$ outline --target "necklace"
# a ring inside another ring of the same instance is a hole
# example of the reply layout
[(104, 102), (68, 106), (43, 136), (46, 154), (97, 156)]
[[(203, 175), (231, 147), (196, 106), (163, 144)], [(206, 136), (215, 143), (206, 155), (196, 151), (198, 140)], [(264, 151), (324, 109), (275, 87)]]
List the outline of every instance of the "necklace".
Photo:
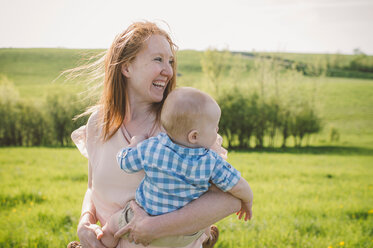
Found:
[(130, 144), (130, 140), (132, 139), (132, 136), (127, 129), (124, 124), (124, 122), (121, 127), (122, 132), (124, 137), (128, 144)]
[[(124, 137), (128, 144), (130, 144), (132, 137), (133, 137), (126, 127), (124, 123), (123, 123), (121, 127), (122, 132)], [(148, 132), (145, 132), (146, 136), (147, 137), (151, 137), (153, 136), (156, 129), (156, 123), (154, 122), (152, 126)]]

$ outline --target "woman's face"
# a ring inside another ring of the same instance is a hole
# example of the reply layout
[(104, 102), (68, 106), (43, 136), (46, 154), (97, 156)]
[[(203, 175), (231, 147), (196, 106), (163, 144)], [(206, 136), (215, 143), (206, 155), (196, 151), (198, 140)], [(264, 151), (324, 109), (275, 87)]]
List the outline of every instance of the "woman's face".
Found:
[(174, 60), (170, 45), (165, 37), (161, 35), (152, 35), (144, 44), (144, 46), (130, 65), (123, 65), (122, 72), (127, 79), (128, 85), (128, 91), (129, 97), (137, 102), (153, 103), (162, 101), (164, 91), (166, 87), (173, 75), (172, 64)]

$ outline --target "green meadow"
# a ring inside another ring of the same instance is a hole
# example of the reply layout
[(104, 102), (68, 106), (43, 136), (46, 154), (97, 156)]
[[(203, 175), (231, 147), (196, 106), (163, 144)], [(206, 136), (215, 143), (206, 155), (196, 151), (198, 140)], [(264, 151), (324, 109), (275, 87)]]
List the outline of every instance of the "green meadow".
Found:
[[(338, 151), (319, 150), (317, 154), (311, 151), (304, 151), (296, 153), (238, 152), (230, 152), (229, 161), (241, 171), (243, 176), (248, 180), (254, 192), (254, 218), (248, 222), (239, 221), (234, 214), (217, 223), (221, 231), (218, 247), (373, 247), (373, 180), (372, 155), (361, 151), (343, 155)], [(2, 227), (0, 231), (0, 247), (64, 247), (69, 241), (77, 239), (76, 230), (82, 201), (87, 183), (87, 162), (75, 148), (1, 148), (0, 153), (0, 195), (1, 205), (0, 222)]]
[[(322, 132), (311, 136), (310, 146), (298, 148), (291, 147), (283, 149), (278, 148), (244, 151), (230, 151), (228, 161), (239, 169), (250, 184), (254, 192), (254, 218), (248, 222), (239, 221), (234, 214), (217, 223), (221, 233), (219, 241), (215, 247), (221, 248), (274, 247), (373, 247), (373, 80), (329, 77), (323, 77), (316, 80), (305, 77), (301, 79), (317, 84), (317, 105), (323, 124)], [(0, 151), (0, 247), (65, 247), (71, 240), (77, 240), (76, 229), (80, 214), (81, 205), (87, 185), (87, 160), (74, 148), (22, 147), (2, 147)], [(84, 90), (86, 86), (76, 82), (64, 82), (63, 77), (55, 80), (62, 71), (75, 66), (100, 51), (96, 50), (41, 49), (0, 49), (0, 76), (13, 83), (21, 98), (42, 101), (49, 92), (62, 89), (74, 92)], [(180, 51), (178, 54), (179, 84), (203, 88), (207, 85), (200, 65), (201, 51)], [(338, 130), (340, 136), (339, 140), (330, 141), (330, 133), (332, 129)], [(284, 54), (286, 58), (296, 57), (310, 59), (307, 55)], [(244, 83), (246, 78), (241, 78), (238, 83)]]

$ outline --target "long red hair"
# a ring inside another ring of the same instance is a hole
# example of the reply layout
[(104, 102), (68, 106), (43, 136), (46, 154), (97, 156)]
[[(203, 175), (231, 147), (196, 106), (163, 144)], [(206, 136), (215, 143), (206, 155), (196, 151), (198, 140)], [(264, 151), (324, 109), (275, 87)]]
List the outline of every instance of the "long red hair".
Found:
[(149, 22), (135, 22), (128, 27), (124, 32), (116, 36), (112, 44), (103, 57), (87, 68), (96, 66), (100, 64), (104, 63), (104, 71), (103, 90), (100, 98), (97, 104), (89, 108), (83, 115), (91, 113), (98, 110), (99, 116), (98, 124), (102, 129), (102, 137), (104, 141), (109, 140), (115, 133), (119, 129), (129, 112), (129, 104), (127, 88), (127, 82), (126, 78), (121, 71), (123, 64), (130, 64), (143, 47), (146, 40), (153, 35), (161, 35), (165, 37), (169, 43), (174, 59), (172, 66), (173, 70), (173, 75), (168, 84), (164, 92), (164, 96), (162, 101), (157, 103), (153, 103), (153, 110), (156, 114), (156, 123), (159, 124), (161, 111), (164, 101), (167, 96), (176, 86), (176, 46), (171, 39), (168, 33), (158, 27), (155, 23)]

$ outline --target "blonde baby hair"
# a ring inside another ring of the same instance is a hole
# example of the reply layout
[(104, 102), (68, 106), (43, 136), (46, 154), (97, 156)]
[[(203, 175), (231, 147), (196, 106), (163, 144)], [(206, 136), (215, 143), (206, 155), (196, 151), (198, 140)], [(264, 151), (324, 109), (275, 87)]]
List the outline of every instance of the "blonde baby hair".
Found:
[(192, 130), (196, 128), (200, 122), (204, 121), (205, 119), (209, 117), (209, 113), (206, 111), (208, 104), (216, 104), (215, 100), (207, 94), (201, 91), (194, 88), (188, 87), (182, 87), (174, 90), (169, 94), (164, 103), (163, 108), (161, 114), (161, 123), (163, 127), (170, 136), (170, 137), (174, 138), (186, 135)]

